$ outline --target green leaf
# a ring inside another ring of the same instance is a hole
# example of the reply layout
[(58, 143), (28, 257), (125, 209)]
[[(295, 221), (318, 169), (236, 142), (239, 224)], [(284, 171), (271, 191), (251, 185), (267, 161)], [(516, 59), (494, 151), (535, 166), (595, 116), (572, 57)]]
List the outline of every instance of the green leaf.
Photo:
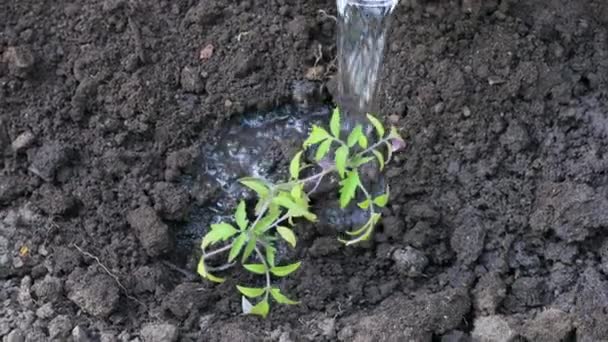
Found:
[(333, 111), (332, 116), (330, 120), (330, 130), (333, 136), (339, 139), (340, 129), (340, 111), (338, 107), (336, 107)]
[(330, 149), (333, 141), (334, 140), (328, 139), (326, 140), (320, 144), (315, 154), (315, 159), (316, 161), (320, 161), (326, 156)]
[(231, 249), (229, 255), (228, 261), (231, 262), (235, 259), (241, 251), (243, 247), (247, 241), (248, 234), (245, 232), (246, 233), (241, 233), (234, 241)]
[(270, 266), (270, 267), (274, 267), (275, 265), (276, 248), (275, 248), (271, 246), (266, 246), (266, 251), (265, 249), (266, 255), (266, 260)]
[(296, 247), (296, 237), (292, 230), (286, 227), (280, 226), (278, 228), (277, 226), (277, 231), (282, 238), (287, 242), (294, 248)]
[(335, 155), (335, 164), (338, 171), (342, 179), (344, 177), (346, 170), (346, 164), (348, 157), (349, 153), (349, 149), (347, 146), (343, 145), (336, 150)]
[(378, 135), (378, 139), (382, 139), (385, 133), (385, 130), (382, 124), (377, 118), (370, 114), (367, 114), (367, 117), (374, 127)]
[(257, 315), (262, 316), (260, 317), (266, 318), (269, 312), (269, 305), (267, 300), (263, 300), (251, 308), (250, 314)]
[(262, 288), (252, 288), (236, 285), (237, 289), (244, 295), (250, 298), (254, 298), (258, 297), (262, 295), (266, 292), (266, 289)]
[(241, 261), (242, 263), (246, 262), (253, 252), (255, 248), (256, 244), (256, 240), (255, 236), (252, 236), (249, 240), (246, 246), (242, 255)]
[(298, 199), (301, 199), (303, 194), (304, 194), (303, 189), (304, 184), (296, 184), (292, 189), (290, 193), (294, 200), (294, 202), (297, 202)]
[(367, 148), (368, 146), (368, 140), (366, 136), (362, 134), (358, 141), (360, 147), (363, 148)]
[(237, 224), (241, 231), (245, 230), (247, 227), (248, 223), (246, 211), (246, 206), (244, 201), (241, 201), (237, 207), (237, 209), (235, 213), (235, 220)]
[(384, 169), (385, 163), (383, 154), (377, 150), (373, 149), (372, 152), (375, 156), (377, 159), (380, 166), (380, 170), (382, 171)]
[(389, 194), (384, 194), (375, 198), (373, 201), (374, 204), (380, 207), (384, 207), (387, 205), (389, 198)]
[(260, 235), (264, 233), (279, 217), (281, 215), (281, 211), (278, 205), (270, 205), (267, 214), (261, 219), (258, 222), (253, 228), (254, 234)]
[(256, 274), (265, 274), (267, 269), (266, 268), (264, 264), (244, 264), (243, 267), (249, 271)]
[(298, 301), (294, 301), (283, 295), (278, 288), (271, 288), (270, 292), (273, 298), (279, 303), (288, 305), (292, 305), (299, 304), (299, 302)]
[(300, 170), (300, 163), (302, 152), (303, 151), (299, 151), (293, 158), (290, 164), (289, 170), (290, 172), (290, 176), (294, 179), (298, 179)]
[(303, 147), (306, 148), (310, 146), (321, 142), (331, 137), (329, 133), (324, 129), (316, 125), (313, 125), (311, 132), (307, 139), (303, 142)]
[(218, 242), (227, 240), (238, 232), (232, 225), (225, 223), (220, 223), (218, 224), (211, 224), (211, 230), (204, 237), (202, 243), (202, 248), (204, 249), (210, 245)]
[(396, 127), (395, 126), (391, 126), (391, 129), (389, 134), (389, 138), (393, 139), (397, 139), (403, 141), (405, 141), (404, 140), (399, 133)]
[(356, 192), (357, 187), (359, 186), (360, 182), (359, 176), (357, 170), (349, 171), (347, 176), (344, 180), (340, 182), (341, 187), (340, 190), (340, 204), (341, 208), (345, 208), (354, 197)]
[(288, 209), (288, 214), (293, 217), (305, 217), (308, 219), (313, 221), (316, 220), (316, 216), (308, 211), (308, 205), (300, 201), (296, 202), (290, 198), (290, 194), (283, 192), (273, 199), (273, 203), (285, 208)]
[(290, 274), (299, 268), (302, 262), (298, 262), (296, 263), (284, 266), (276, 266), (271, 268), (270, 271), (272, 274), (278, 277), (284, 277)]
[(351, 166), (355, 168), (359, 168), (358, 167), (367, 163), (373, 160), (375, 158), (371, 157), (355, 157), (350, 163)]
[(213, 282), (220, 283), (224, 282), (226, 280), (225, 279), (217, 277), (207, 272), (205, 264), (203, 259), (201, 257), (201, 259), (198, 264), (197, 269), (197, 273), (203, 277)]
[(347, 139), (347, 146), (352, 147), (356, 145), (361, 137), (364, 136), (362, 128), (363, 127), (359, 124), (352, 130)]
[(361, 209), (368, 209), (370, 204), (370, 200), (368, 199), (362, 202), (359, 202), (358, 205)]
[(248, 177), (240, 179), (239, 178), (239, 182), (245, 186), (249, 188), (255, 192), (261, 197), (265, 197), (268, 196), (269, 192), (269, 188), (268, 187), (264, 181), (258, 178)]

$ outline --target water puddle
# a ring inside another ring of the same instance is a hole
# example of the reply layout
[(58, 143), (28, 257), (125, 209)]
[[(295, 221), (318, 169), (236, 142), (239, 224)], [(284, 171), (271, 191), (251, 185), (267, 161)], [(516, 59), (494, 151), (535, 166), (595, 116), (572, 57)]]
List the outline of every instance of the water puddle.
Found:
[(213, 142), (201, 147), (194, 174), (182, 180), (192, 192), (198, 203), (191, 212), (188, 222), (177, 229), (176, 240), (177, 250), (192, 251), (193, 244), (205, 234), (211, 224), (224, 220), (231, 221), (234, 208), (240, 199), (246, 199), (249, 194), (244, 187), (237, 182), (239, 178), (251, 176), (264, 178), (274, 181), (287, 178), (287, 163), (300, 147), (313, 124), (323, 125), (328, 119), (331, 109), (325, 106), (311, 107), (285, 106), (269, 112), (256, 112), (231, 121), (219, 132)]

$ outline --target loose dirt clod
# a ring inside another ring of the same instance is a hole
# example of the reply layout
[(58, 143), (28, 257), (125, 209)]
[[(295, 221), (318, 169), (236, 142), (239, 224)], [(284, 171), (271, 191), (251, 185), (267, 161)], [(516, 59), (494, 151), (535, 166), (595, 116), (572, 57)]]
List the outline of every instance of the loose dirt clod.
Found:
[(158, 216), (156, 212), (153, 208), (147, 206), (143, 206), (128, 213), (127, 218), (128, 222), (134, 229), (142, 245), (151, 257), (155, 257), (163, 254), (167, 252), (171, 249), (171, 240), (169, 234), (169, 228)]

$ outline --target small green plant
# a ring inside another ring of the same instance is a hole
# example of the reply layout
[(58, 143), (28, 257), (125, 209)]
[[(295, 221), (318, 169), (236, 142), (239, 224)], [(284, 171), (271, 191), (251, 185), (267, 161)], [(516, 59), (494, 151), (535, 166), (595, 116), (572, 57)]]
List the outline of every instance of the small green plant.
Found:
[[(358, 125), (345, 137), (341, 137), (341, 123), (340, 112), (337, 107), (331, 116), (329, 130), (315, 125), (303, 145), (303, 149), (295, 154), (289, 165), (290, 180), (274, 184), (264, 179), (251, 177), (240, 179), (240, 183), (257, 194), (257, 202), (249, 209), (243, 200), (236, 207), (233, 224), (223, 222), (212, 225), (202, 241), (202, 254), (197, 271), (202, 277), (215, 282), (223, 282), (223, 279), (211, 273), (232, 267), (239, 261), (245, 270), (265, 278), (264, 286), (258, 287), (236, 286), (242, 296), (243, 313), (267, 317), (270, 298), (281, 304), (297, 304), (298, 302), (287, 297), (272, 281), (274, 277), (286, 277), (298, 269), (301, 262), (277, 266), (275, 262), (276, 244), (279, 239), (286, 241), (291, 247), (296, 248), (297, 238), (293, 230), (295, 218), (315, 222), (318, 218), (310, 209), (310, 197), (326, 176), (336, 172), (340, 179), (339, 200), (341, 208), (345, 208), (359, 195), (362, 200), (356, 204), (368, 213), (368, 220), (362, 227), (346, 233), (345, 237), (338, 239), (348, 246), (368, 239), (382, 216), (378, 209), (387, 205), (389, 198), (388, 187), (384, 194), (373, 196), (360, 180), (359, 171), (362, 166), (371, 162), (377, 162), (381, 170), (390, 161), (392, 152), (403, 146), (403, 140), (393, 126), (387, 134), (381, 122), (371, 114), (367, 116), (377, 135), (376, 143), (370, 144), (362, 125)], [(223, 253), (228, 253), (227, 264), (214, 268), (207, 265), (208, 260)], [(307, 165), (303, 160), (304, 152), (313, 148), (315, 163)], [(318, 170), (311, 175), (301, 177), (303, 170)], [(224, 245), (212, 251), (208, 248), (218, 244)], [(255, 299), (258, 303), (252, 304), (249, 300)]]

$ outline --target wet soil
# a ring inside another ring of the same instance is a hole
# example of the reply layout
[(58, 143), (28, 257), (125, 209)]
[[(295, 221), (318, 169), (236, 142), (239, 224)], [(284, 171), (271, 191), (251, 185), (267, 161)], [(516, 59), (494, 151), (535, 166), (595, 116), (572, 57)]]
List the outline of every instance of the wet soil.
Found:
[(182, 181), (196, 170), (198, 155), (230, 121), (252, 111), (264, 111), (291, 103), (331, 102), (334, 86), (335, 31), (334, 2), (278, 0), (149, 2), (119, 0), (43, 3), (28, 0), (0, 2), (0, 335), (7, 341), (408, 341), (561, 341), (607, 341), (608, 271), (608, 142), (608, 4), (600, 0), (403, 1), (395, 12), (383, 77), (382, 114), (401, 128), (409, 145), (386, 172), (393, 198), (374, 242), (355, 248), (343, 248), (335, 239), (331, 225), (301, 225), (299, 248), (292, 254), (304, 262), (299, 272), (279, 285), (303, 304), (291, 307), (275, 307), (269, 320), (239, 316), (240, 299), (233, 289), (238, 276), (218, 286), (198, 280), (190, 263), (174, 258), (181, 248), (176, 239), (192, 211), (212, 197), (210, 191), (190, 191)]

